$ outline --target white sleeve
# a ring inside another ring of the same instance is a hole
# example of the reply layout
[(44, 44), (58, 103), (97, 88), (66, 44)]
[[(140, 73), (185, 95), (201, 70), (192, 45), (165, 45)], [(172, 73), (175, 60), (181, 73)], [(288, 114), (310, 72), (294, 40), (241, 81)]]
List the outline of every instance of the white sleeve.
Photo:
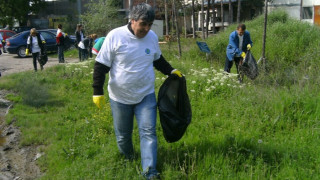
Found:
[(0, 32), (0, 39), (2, 42), (3, 38)]
[(161, 54), (162, 54), (159, 46), (158, 38), (155, 34), (156, 37), (155, 46), (156, 51), (154, 55), (154, 60), (158, 60), (160, 58)]
[(30, 40), (30, 36), (28, 36), (27, 43), (27, 44), (31, 44)]
[(114, 44), (112, 36), (113, 33), (109, 33), (105, 39), (98, 54), (96, 58), (96, 61), (109, 67), (111, 67), (112, 62), (114, 58), (114, 50), (113, 46)]

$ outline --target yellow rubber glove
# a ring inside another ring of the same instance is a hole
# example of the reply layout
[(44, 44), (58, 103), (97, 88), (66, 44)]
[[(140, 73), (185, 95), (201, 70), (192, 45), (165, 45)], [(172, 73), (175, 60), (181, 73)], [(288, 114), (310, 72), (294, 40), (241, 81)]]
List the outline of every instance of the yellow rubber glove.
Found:
[(171, 74), (175, 74), (180, 77), (182, 77), (182, 74), (179, 70), (175, 69), (171, 72)]
[(5, 43), (5, 40), (3, 38), (2, 42)]
[(104, 106), (106, 105), (105, 98), (105, 96), (103, 95), (95, 95), (97, 96), (93, 96), (93, 101), (96, 106), (100, 109)]
[(241, 55), (242, 58), (244, 59), (246, 55), (246, 53), (244, 52), (242, 52)]
[(65, 32), (65, 36), (68, 36), (67, 32), (66, 34)]
[(251, 44), (248, 44), (247, 46), (247, 50), (250, 50), (251, 48)]
[(26, 49), (25, 54), (28, 55), (29, 55), (29, 49)]
[(43, 41), (41, 42), (44, 44), (47, 42)]

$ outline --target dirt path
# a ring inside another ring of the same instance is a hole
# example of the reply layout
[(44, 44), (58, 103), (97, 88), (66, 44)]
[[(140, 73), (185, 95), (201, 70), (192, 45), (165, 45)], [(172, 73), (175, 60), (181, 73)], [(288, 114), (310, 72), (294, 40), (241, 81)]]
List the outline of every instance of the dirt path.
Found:
[[(31, 70), (35, 69), (33, 68), (32, 57), (30, 56), (26, 58), (20, 58), (16, 55), (9, 54), (5, 53), (4, 52), (1, 56), (0, 54), (0, 71), (3, 77), (4, 76), (9, 74), (16, 73)], [(51, 58), (49, 57), (47, 64), (43, 67), (45, 68), (59, 64), (57, 58)], [(67, 63), (72, 63), (79, 62), (79, 60), (74, 58), (69, 58), (65, 57), (66, 64)], [(40, 69), (39, 64), (38, 65), (37, 63), (38, 69)]]
[[(19, 143), (20, 143), (21, 132), (15, 125), (15, 120), (12, 121), (11, 124), (5, 124), (5, 116), (10, 110), (13, 106), (13, 104), (5, 99), (6, 95), (9, 92), (0, 89), (0, 180), (26, 180), (40, 178), (43, 174), (37, 165), (36, 160), (43, 155), (40, 150), (41, 146), (29, 146), (21, 147)], [(5, 53), (0, 56), (0, 71), (3, 77), (10, 74), (29, 70), (33, 70), (32, 57), (24, 58), (19, 58), (15, 55)], [(48, 62), (44, 68), (52, 66), (59, 64), (57, 58), (49, 58)], [(66, 63), (73, 63), (78, 62), (78, 59), (66, 58), (65, 57)]]
[(19, 145), (21, 134), (20, 130), (14, 125), (15, 121), (14, 119), (11, 124), (5, 124), (4, 120), (5, 116), (13, 106), (12, 103), (4, 99), (4, 98), (8, 92), (4, 91), (0, 91), (0, 152), (0, 180), (14, 180), (31, 179), (35, 179), (41, 176), (42, 174), (36, 163), (37, 159), (43, 155), (40, 152), (40, 147), (35, 146), (31, 146), (21, 147)]

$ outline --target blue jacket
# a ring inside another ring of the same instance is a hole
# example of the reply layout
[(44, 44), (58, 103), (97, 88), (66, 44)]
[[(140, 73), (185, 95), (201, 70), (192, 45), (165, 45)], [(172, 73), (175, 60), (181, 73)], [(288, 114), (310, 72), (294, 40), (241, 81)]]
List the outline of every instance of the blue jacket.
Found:
[(242, 52), (247, 52), (247, 46), (249, 43), (252, 47), (252, 43), (253, 43), (251, 39), (250, 34), (248, 31), (245, 31), (243, 36), (243, 45), (241, 51), (239, 48), (239, 39), (237, 31), (236, 30), (232, 32), (229, 37), (229, 43), (226, 50), (227, 58), (230, 60), (228, 61), (232, 61), (236, 55), (240, 56)]

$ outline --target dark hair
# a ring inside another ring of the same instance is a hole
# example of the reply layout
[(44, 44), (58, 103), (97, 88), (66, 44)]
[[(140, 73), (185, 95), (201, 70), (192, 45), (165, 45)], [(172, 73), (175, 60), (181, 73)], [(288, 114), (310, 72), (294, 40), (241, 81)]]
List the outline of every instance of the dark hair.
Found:
[(244, 24), (239, 24), (237, 27), (237, 29), (241, 29), (240, 28), (243, 30), (246, 30), (246, 25)]
[(155, 17), (155, 13), (152, 7), (148, 4), (144, 3), (141, 3), (133, 7), (129, 14), (129, 18), (136, 21), (141, 20), (139, 19), (149, 22), (153, 22)]
[(62, 24), (58, 24), (58, 28), (61, 29), (62, 29)]

